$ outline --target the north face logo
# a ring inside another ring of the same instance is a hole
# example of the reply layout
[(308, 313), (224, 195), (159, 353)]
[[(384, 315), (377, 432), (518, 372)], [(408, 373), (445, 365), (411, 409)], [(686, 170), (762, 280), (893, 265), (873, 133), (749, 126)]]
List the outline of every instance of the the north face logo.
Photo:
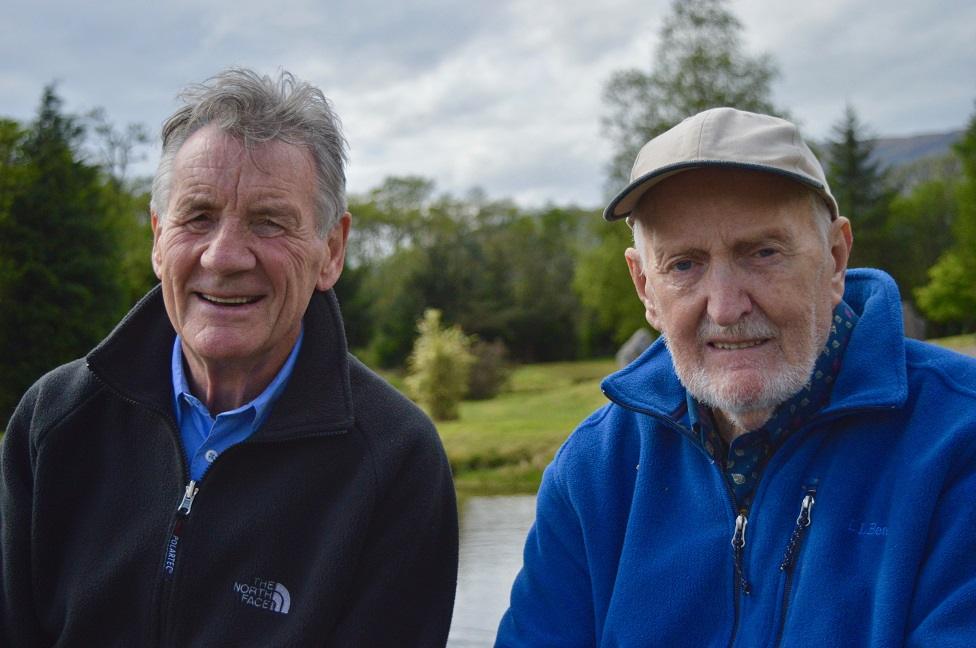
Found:
[(280, 583), (259, 578), (255, 578), (252, 584), (234, 582), (234, 592), (240, 596), (241, 603), (283, 614), (288, 614), (290, 607), (290, 594), (286, 587)]

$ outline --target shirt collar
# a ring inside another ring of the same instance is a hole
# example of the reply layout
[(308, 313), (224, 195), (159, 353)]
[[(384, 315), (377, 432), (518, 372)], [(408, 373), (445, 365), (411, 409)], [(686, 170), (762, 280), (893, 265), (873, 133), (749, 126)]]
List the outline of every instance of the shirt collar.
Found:
[[(304, 338), (304, 327), (302, 327), (298, 337), (287, 359), (272, 381), (257, 397), (235, 409), (220, 415), (232, 415), (253, 412), (252, 431), (257, 430), (266, 419), (273, 404), (284, 389), (293, 370)], [(183, 408), (179, 405), (183, 402), (206, 413), (210, 418), (214, 418), (203, 403), (191, 393), (184, 370), (181, 336), (177, 335), (174, 341), (171, 359), (171, 369), (174, 399), (174, 408), (178, 427), (183, 425)]]

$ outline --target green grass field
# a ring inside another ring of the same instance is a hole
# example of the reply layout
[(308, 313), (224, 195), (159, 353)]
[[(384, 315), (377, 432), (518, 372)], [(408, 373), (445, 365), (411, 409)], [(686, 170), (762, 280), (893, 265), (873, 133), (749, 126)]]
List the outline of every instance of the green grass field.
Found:
[(617, 368), (612, 359), (527, 365), (516, 368), (511, 377), (508, 389), (493, 400), (467, 401), (461, 404), (459, 420), (436, 423), (454, 471), (457, 489), (461, 495), (481, 494), (536, 493), (542, 472), (558, 448), (579, 422), (607, 401), (599, 389), (600, 380)]
[(969, 349), (976, 348), (976, 334), (964, 334), (966, 335), (961, 335), (931, 340), (928, 341), (956, 350)]

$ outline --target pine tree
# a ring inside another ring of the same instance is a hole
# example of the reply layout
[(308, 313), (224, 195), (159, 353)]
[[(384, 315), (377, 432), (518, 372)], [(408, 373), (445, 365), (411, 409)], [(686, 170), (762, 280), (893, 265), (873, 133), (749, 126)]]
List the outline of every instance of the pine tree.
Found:
[(45, 88), (37, 118), (27, 131), (15, 159), (19, 183), (9, 192), (7, 210), (0, 220), (0, 349), (0, 421), (6, 420), (23, 391), (46, 370), (84, 354), (108, 332), (125, 307), (120, 269), (121, 252), (115, 230), (105, 213), (104, 194), (98, 168), (80, 161), (77, 151), (85, 134), (77, 119), (62, 112), (62, 103), (52, 87)]
[(872, 159), (874, 146), (861, 123), (853, 106), (847, 104), (843, 119), (833, 127), (833, 138), (827, 146), (828, 169), (827, 176), (831, 190), (837, 200), (840, 213), (851, 220), (856, 239), (850, 262), (850, 266), (868, 266), (886, 268), (886, 252), (890, 243), (887, 233), (888, 207), (893, 197), (886, 175), (878, 162)]

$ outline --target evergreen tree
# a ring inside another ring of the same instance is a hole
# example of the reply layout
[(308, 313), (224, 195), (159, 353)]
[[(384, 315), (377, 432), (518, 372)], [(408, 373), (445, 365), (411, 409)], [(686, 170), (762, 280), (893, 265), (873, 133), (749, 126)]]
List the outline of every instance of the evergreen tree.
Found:
[(46, 370), (85, 353), (109, 331), (125, 307), (120, 274), (121, 251), (110, 218), (105, 213), (105, 195), (98, 168), (80, 161), (77, 152), (85, 133), (76, 118), (62, 113), (62, 103), (52, 87), (45, 88), (37, 118), (27, 131), (15, 159), (19, 178), (0, 223), (0, 349), (0, 420), (6, 420), (23, 391)]
[(604, 99), (610, 110), (603, 120), (605, 130), (613, 142), (615, 152), (608, 169), (608, 189), (613, 193), (627, 183), (631, 167), (640, 147), (654, 136), (666, 130), (684, 118), (712, 107), (729, 106), (745, 110), (775, 114), (771, 99), (771, 83), (778, 71), (768, 55), (751, 56), (742, 51), (742, 24), (727, 7), (727, 0), (673, 0), (670, 13), (665, 19), (651, 72), (634, 69), (617, 71), (605, 86)]
[(827, 173), (828, 182), (839, 206), (840, 213), (851, 220), (856, 239), (849, 265), (878, 267), (891, 271), (886, 261), (891, 242), (887, 232), (888, 207), (894, 195), (889, 186), (885, 173), (877, 161), (872, 160), (874, 146), (859, 119), (853, 106), (847, 104), (843, 119), (833, 128), (833, 138), (829, 143), (827, 149), (828, 166)]

